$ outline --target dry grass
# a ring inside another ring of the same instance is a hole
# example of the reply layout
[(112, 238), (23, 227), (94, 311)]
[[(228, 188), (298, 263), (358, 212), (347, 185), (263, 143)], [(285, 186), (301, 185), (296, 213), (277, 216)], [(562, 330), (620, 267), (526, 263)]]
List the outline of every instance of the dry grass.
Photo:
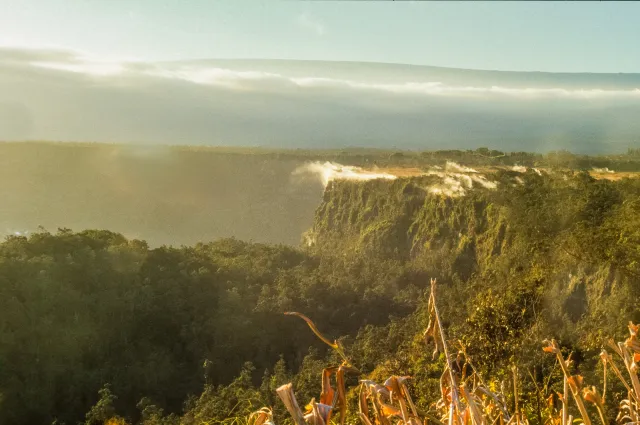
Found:
[[(417, 167), (380, 167), (382, 168), (365, 169), (365, 171), (385, 173), (393, 175), (399, 178), (420, 176), (425, 174), (425, 170)], [(600, 172), (591, 170), (589, 174), (596, 179), (603, 179), (615, 181), (625, 178), (640, 178), (640, 172)], [(486, 175), (490, 175), (501, 169), (507, 170), (511, 170), (511, 167), (497, 166), (479, 166), (474, 168), (481, 174)], [(545, 167), (537, 167), (540, 172), (548, 173), (552, 171)]]
[[(443, 353), (446, 359), (445, 368), (440, 380), (440, 398), (434, 402), (429, 413), (419, 413), (412, 399), (407, 385), (408, 377), (391, 376), (382, 385), (366, 378), (360, 381), (356, 414), (363, 425), (424, 425), (431, 423), (442, 425), (511, 425), (529, 424), (528, 420), (519, 407), (517, 370), (513, 367), (513, 406), (509, 406), (504, 391), (492, 391), (477, 372), (463, 351), (453, 357), (447, 344), (436, 303), (435, 292), (436, 282), (432, 279), (429, 303), (430, 322), (424, 335), (427, 344), (434, 342), (434, 356)], [(568, 425), (578, 422), (591, 425), (592, 421), (586, 405), (593, 404), (598, 414), (596, 420), (606, 425), (605, 406), (607, 371), (611, 370), (617, 379), (621, 381), (627, 390), (628, 396), (619, 403), (618, 422), (627, 425), (640, 425), (640, 381), (637, 374), (640, 355), (639, 326), (632, 323), (629, 326), (630, 336), (625, 342), (607, 342), (614, 355), (603, 349), (601, 356), (604, 370), (604, 386), (601, 392), (594, 387), (585, 385), (581, 375), (571, 375), (571, 357), (565, 359), (556, 340), (544, 341), (543, 351), (555, 356), (564, 376), (564, 389), (556, 395), (561, 401), (561, 408), (557, 409), (552, 402), (553, 396), (549, 397), (543, 419), (544, 425)], [(298, 313), (286, 313), (303, 318), (321, 340), (338, 352), (343, 360), (341, 365), (324, 369), (322, 376), (322, 390), (318, 402), (313, 399), (303, 410), (299, 407), (291, 383), (284, 385), (276, 390), (296, 425), (327, 425), (333, 420), (333, 412), (337, 411), (337, 423), (344, 424), (347, 412), (345, 373), (360, 374), (350, 364), (340, 344), (336, 341), (332, 342), (321, 334), (310, 319)], [(251, 415), (249, 425), (273, 425), (273, 416), (270, 409), (263, 408)], [(575, 420), (569, 413), (572, 405), (576, 407), (579, 415)], [(624, 366), (620, 369), (616, 362), (620, 362)]]
[(624, 178), (640, 178), (640, 172), (618, 172), (606, 173), (591, 171), (590, 174), (593, 177), (597, 179), (605, 179), (615, 181), (620, 180)]

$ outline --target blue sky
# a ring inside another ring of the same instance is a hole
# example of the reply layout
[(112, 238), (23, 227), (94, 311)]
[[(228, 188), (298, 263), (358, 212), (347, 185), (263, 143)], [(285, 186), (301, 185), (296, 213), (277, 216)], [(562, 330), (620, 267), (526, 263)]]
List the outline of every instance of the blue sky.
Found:
[(172, 60), (196, 58), (265, 58), (387, 62), (498, 70), (584, 72), (640, 72), (640, 2), (498, 2), (476, 3), (439, 2), (316, 2), (298, 1), (126, 0), (0, 0), (0, 44), (38, 47), (51, 45), (80, 50), (105, 59)]

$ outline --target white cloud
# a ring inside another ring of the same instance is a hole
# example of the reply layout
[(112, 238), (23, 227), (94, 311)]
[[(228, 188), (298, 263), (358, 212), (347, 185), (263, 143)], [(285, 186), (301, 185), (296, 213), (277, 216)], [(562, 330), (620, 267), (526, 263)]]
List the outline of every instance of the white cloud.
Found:
[(615, 173), (615, 171), (608, 169), (610, 168), (604, 167), (606, 168), (601, 168), (593, 167), (592, 170), (597, 173)]
[(38, 67), (84, 74), (99, 76), (111, 76), (120, 74), (125, 70), (122, 64), (110, 62), (95, 62), (83, 61), (75, 63), (43, 62), (36, 61), (31, 63), (32, 66)]
[[(279, 61), (213, 60), (154, 63), (131, 59), (98, 57), (71, 50), (33, 46), (29, 49), (0, 46), (0, 140), (51, 139), (62, 140), (129, 141), (178, 144), (245, 144), (287, 147), (390, 146), (413, 149), (474, 148), (481, 145), (503, 150), (533, 150), (566, 149), (591, 152), (609, 150), (615, 145), (625, 149), (632, 137), (640, 132), (640, 76), (582, 76), (574, 80), (570, 75), (512, 75), (506, 79), (500, 73), (468, 71), (449, 73), (427, 68), (357, 64), (308, 63)], [(469, 181), (465, 177), (460, 185), (466, 190)], [(448, 165), (446, 172), (457, 172)], [(485, 183), (473, 180), (474, 186)]]
[(318, 36), (323, 36), (325, 33), (325, 26), (319, 21), (315, 18), (311, 17), (308, 13), (302, 13), (296, 18), (296, 22), (299, 27), (309, 30), (316, 34)]
[(439, 82), (410, 82), (388, 83), (365, 82), (353, 80), (317, 77), (292, 77), (281, 74), (257, 71), (241, 71), (211, 67), (180, 67), (173, 69), (167, 68), (150, 71), (146, 74), (161, 77), (179, 79), (199, 84), (222, 86), (238, 89), (254, 89), (265, 88), (275, 83), (286, 86), (304, 88), (330, 88), (351, 90), (383, 92), (400, 95), (432, 96), (473, 97), (494, 97), (532, 99), (551, 98), (584, 99), (598, 99), (617, 98), (640, 99), (640, 89), (622, 90), (582, 89), (573, 90), (558, 88), (515, 88), (494, 86), (490, 87), (459, 86), (449, 85)]
[(241, 89), (249, 88), (250, 82), (262, 82), (266, 84), (276, 82), (287, 82), (288, 80), (282, 75), (258, 71), (236, 71), (227, 69), (210, 67), (208, 68), (188, 66), (186, 67), (179, 67), (175, 69), (158, 67), (143, 71), (146, 75), (165, 78), (182, 80), (197, 84), (221, 86), (230, 88)]
[(452, 171), (462, 173), (477, 173), (477, 170), (461, 165), (455, 162), (449, 161), (447, 161), (445, 166), (445, 170), (450, 171)]
[(304, 164), (293, 171), (293, 176), (298, 176), (311, 175), (319, 177), (322, 184), (326, 187), (331, 180), (357, 180), (362, 181), (378, 179), (385, 179), (392, 180), (397, 178), (396, 176), (388, 173), (381, 173), (373, 171), (368, 171), (356, 166), (348, 166), (330, 162), (316, 162), (318, 161)]
[(440, 177), (440, 181), (426, 188), (430, 193), (442, 195), (449, 197), (455, 197), (464, 196), (470, 190), (474, 188), (474, 182), (486, 189), (493, 190), (497, 188), (497, 182), (488, 180), (485, 176), (480, 174), (475, 170), (453, 162), (446, 162), (445, 172), (439, 171), (428, 171), (423, 175)]
[[(344, 90), (383, 92), (399, 95), (464, 97), (483, 98), (493, 97), (527, 99), (561, 98), (570, 99), (640, 99), (640, 88), (626, 89), (603, 89), (595, 87), (590, 88), (570, 89), (558, 87), (538, 88), (448, 84), (438, 81), (401, 81), (389, 82), (363, 81), (343, 78), (292, 76), (281, 73), (269, 72), (253, 69), (246, 70), (228, 69), (200, 64), (187, 64), (179, 62), (158, 64), (120, 59), (99, 58), (80, 52), (60, 49), (32, 48), (28, 49), (0, 46), (0, 62), (22, 63), (23, 65), (97, 76), (114, 76), (126, 73), (136, 76), (183, 80), (196, 84), (223, 87), (239, 90), (270, 90), (287, 87), (308, 89), (329, 88)], [(298, 19), (301, 24), (321, 34), (324, 30), (322, 26), (304, 14)]]
[(406, 82), (388, 83), (366, 82), (354, 80), (318, 77), (292, 77), (281, 74), (256, 71), (241, 71), (219, 68), (207, 68), (190, 66), (173, 69), (162, 69), (150, 72), (147, 74), (162, 77), (180, 79), (198, 84), (216, 85), (239, 89), (257, 89), (261, 83), (266, 88), (269, 84), (277, 83), (292, 87), (309, 88), (330, 88), (351, 90), (383, 92), (400, 95), (432, 96), (473, 97), (496, 97), (530, 99), (553, 98), (582, 99), (598, 99), (617, 98), (640, 99), (640, 88), (626, 90), (582, 89), (544, 88), (520, 88), (493, 86), (489, 87), (448, 85), (441, 82)]

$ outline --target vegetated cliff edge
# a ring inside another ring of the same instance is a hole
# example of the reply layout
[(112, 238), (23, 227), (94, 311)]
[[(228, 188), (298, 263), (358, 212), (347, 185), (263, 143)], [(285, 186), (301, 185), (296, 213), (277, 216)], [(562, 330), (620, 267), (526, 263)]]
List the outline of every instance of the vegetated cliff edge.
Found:
[[(532, 336), (531, 343), (538, 343), (537, 337), (553, 335), (586, 349), (595, 349), (605, 336), (614, 336), (623, 331), (627, 321), (640, 319), (638, 310), (640, 278), (640, 179), (626, 179), (615, 181), (595, 180), (586, 173), (561, 172), (541, 173), (531, 169), (526, 172), (500, 171), (491, 177), (498, 187), (491, 189), (473, 183), (474, 189), (467, 188), (464, 177), (426, 176), (390, 181), (376, 180), (365, 182), (333, 181), (326, 189), (323, 200), (317, 211), (313, 228), (305, 235), (311, 251), (323, 254), (366, 256), (372, 261), (392, 257), (423, 276), (437, 277), (449, 294), (443, 300), (454, 328), (460, 326), (459, 333), (470, 338), (479, 352), (494, 353), (496, 357), (508, 356), (501, 344), (519, 334)], [(461, 328), (467, 325), (486, 327), (475, 335)], [(446, 196), (441, 191), (462, 186), (462, 190)]]

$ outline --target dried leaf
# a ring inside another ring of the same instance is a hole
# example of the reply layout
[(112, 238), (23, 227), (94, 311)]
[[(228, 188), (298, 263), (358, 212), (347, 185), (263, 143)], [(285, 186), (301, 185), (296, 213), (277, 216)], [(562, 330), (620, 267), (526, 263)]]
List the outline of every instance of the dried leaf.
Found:
[(556, 354), (560, 353), (560, 351), (556, 341), (554, 340), (544, 340), (543, 343), (547, 345), (546, 346), (542, 348), (544, 352)]
[(249, 416), (247, 424), (250, 425), (266, 425), (273, 422), (273, 414), (270, 408), (263, 407)]
[(277, 394), (283, 402), (287, 410), (294, 420), (296, 425), (307, 425), (303, 414), (299, 407), (292, 388), (292, 384), (288, 383), (283, 385), (275, 390)]
[(546, 401), (547, 403), (548, 408), (553, 408), (555, 404), (554, 402), (554, 398), (553, 394), (550, 394)]
[(396, 416), (401, 417), (401, 411), (397, 408), (388, 404), (381, 402), (380, 403), (382, 409), (382, 413), (385, 417)]
[(640, 342), (638, 339), (636, 334), (632, 334), (629, 338), (626, 339), (624, 345), (635, 353), (640, 353)]
[(568, 378), (568, 382), (571, 387), (572, 387), (573, 391), (579, 391), (582, 389), (583, 381), (583, 377), (580, 375), (574, 375), (569, 377)]
[(331, 347), (335, 349), (340, 349), (336, 341), (332, 342), (321, 334), (313, 322), (306, 316), (300, 313), (296, 312), (285, 312), (284, 315), (290, 315), (299, 317), (303, 319), (314, 333), (319, 338), (324, 342)]
[(316, 418), (320, 418), (323, 424), (329, 424), (330, 419), (332, 410), (332, 406), (320, 403), (315, 403), (313, 412)]
[(343, 425), (346, 418), (346, 410), (347, 406), (346, 401), (346, 391), (344, 377), (345, 373), (345, 369), (341, 366), (336, 373), (336, 384), (338, 396), (338, 404), (340, 411), (340, 424)]
[(589, 402), (597, 405), (601, 408), (603, 407), (603, 403), (602, 399), (598, 393), (596, 388), (593, 385), (592, 387), (583, 389), (583, 396), (585, 400)]
[(322, 383), (320, 399), (320, 403), (326, 404), (331, 406), (333, 403), (335, 392), (330, 383), (330, 379), (331, 375), (335, 372), (337, 368), (333, 367), (334, 368), (327, 368), (323, 369), (322, 378)]

